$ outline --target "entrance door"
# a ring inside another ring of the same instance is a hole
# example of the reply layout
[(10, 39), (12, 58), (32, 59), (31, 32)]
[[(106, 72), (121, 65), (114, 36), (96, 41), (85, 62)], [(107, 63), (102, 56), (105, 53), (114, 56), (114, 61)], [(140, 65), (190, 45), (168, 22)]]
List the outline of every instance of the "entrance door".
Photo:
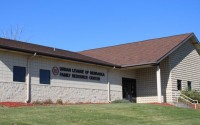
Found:
[(126, 99), (132, 102), (136, 102), (136, 79), (124, 78), (122, 78), (122, 85), (123, 99)]

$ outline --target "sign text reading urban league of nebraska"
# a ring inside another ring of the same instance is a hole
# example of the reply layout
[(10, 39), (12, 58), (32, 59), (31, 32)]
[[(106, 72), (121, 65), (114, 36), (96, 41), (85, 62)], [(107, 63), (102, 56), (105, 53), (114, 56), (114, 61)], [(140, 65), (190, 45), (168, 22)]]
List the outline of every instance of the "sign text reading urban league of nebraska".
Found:
[(60, 75), (62, 77), (68, 77), (82, 79), (86, 79), (100, 81), (100, 77), (104, 76), (106, 75), (102, 72), (98, 72), (89, 70), (78, 69), (74, 68), (60, 67), (59, 68), (55, 66), (52, 69), (52, 73), (55, 75)]

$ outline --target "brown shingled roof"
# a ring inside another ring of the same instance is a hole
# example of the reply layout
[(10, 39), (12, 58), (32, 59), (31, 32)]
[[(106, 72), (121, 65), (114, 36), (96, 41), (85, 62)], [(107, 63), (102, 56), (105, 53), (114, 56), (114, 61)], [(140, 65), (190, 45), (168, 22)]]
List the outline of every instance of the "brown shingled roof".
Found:
[(123, 66), (121, 67), (132, 66), (147, 64), (156, 64), (159, 59), (160, 59), (176, 47), (180, 44), (186, 39), (190, 37), (193, 33), (187, 33), (189, 34), (185, 34), (167, 37), (154, 39), (147, 40), (138, 42), (134, 42), (125, 44), (107, 47), (94, 49), (83, 51), (79, 53), (101, 60), (118, 65)]
[(0, 48), (12, 50), (17, 51), (29, 53), (33, 53), (31, 54), (37, 53), (37, 55), (41, 55), (46, 56), (58, 58), (70, 60), (81, 62), (94, 64), (106, 66), (110, 66), (113, 67), (114, 65), (114, 64), (103, 61), (90, 57), (77, 53), (69, 51), (59, 49), (55, 49), (55, 51), (54, 52), (54, 48), (44, 46), (33, 44), (28, 43), (19, 41), (6, 39), (2, 38), (0, 38)]

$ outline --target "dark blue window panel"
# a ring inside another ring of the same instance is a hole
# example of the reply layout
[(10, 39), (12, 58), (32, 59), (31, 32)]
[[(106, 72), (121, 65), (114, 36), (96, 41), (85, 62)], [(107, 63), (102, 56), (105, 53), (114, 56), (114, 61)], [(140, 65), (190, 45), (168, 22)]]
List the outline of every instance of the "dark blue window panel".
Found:
[(43, 84), (50, 84), (50, 70), (48, 70), (40, 69), (40, 83)]
[(177, 90), (182, 90), (182, 81), (181, 80), (177, 80)]
[(13, 68), (13, 81), (20, 82), (25, 82), (26, 68), (25, 67), (15, 66)]
[(191, 91), (192, 89), (191, 81), (188, 81), (187, 83), (188, 91)]

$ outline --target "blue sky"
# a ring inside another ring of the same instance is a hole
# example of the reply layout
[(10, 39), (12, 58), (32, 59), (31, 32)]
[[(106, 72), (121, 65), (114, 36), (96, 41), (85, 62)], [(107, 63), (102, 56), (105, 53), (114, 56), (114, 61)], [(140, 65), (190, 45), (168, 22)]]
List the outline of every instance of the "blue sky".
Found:
[(0, 31), (8, 30), (12, 27), (18, 26), (23, 28), (23, 32), (20, 39), (32, 43), (74, 51), (79, 51), (89, 49), (103, 47), (148, 39), (149, 39), (191, 32), (195, 33), (198, 39), (200, 39), (200, 0), (0, 0), (0, 12), (1, 16), (0, 23)]

